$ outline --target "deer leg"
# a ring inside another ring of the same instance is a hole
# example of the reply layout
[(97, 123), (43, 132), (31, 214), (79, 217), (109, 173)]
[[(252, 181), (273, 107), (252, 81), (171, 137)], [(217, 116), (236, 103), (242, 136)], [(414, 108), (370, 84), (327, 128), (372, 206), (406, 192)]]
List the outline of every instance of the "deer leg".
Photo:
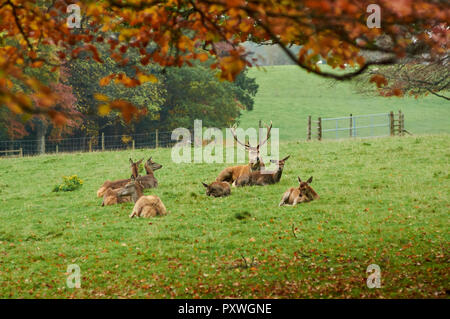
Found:
[(298, 196), (300, 197), (297, 197), (295, 198), (293, 203), (292, 206), (295, 206), (300, 203), (303, 202), (302, 197)]
[(137, 216), (137, 213), (135, 209), (134, 208), (132, 212), (129, 216), (129, 218), (133, 218), (133, 217)]
[(290, 195), (290, 191), (289, 190), (285, 192), (279, 204), (279, 206), (287, 205), (286, 204), (286, 203), (288, 200)]
[(262, 177), (258, 178), (254, 184), (255, 185), (259, 186), (263, 186), (267, 185), (264, 178), (261, 176)]
[(148, 206), (144, 206), (141, 213), (141, 216), (145, 218), (154, 217), (157, 215), (157, 211), (156, 211), (155, 207), (147, 205)]
[(241, 176), (237, 178), (233, 183), (236, 187), (240, 187), (244, 186), (248, 184), (248, 176)]

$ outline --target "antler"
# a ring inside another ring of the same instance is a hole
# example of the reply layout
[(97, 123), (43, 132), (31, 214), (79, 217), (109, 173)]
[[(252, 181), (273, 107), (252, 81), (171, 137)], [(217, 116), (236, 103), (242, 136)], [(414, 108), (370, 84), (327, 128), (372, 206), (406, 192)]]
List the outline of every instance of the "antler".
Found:
[(258, 150), (262, 144), (263, 145), (264, 145), (270, 137), (270, 133), (272, 128), (272, 120), (270, 123), (270, 127), (265, 124), (265, 125), (267, 128), (268, 129), (266, 137), (264, 141), (259, 143), (257, 147)]
[(235, 123), (233, 126), (233, 127), (230, 128), (233, 136), (237, 143), (241, 144), (243, 146), (247, 149), (252, 149), (252, 148), (249, 144), (245, 144), (238, 140), (238, 139), (235, 133), (236, 125)]
[(237, 143), (241, 144), (243, 146), (247, 149), (251, 150), (258, 151), (261, 146), (265, 144), (270, 137), (270, 133), (272, 128), (272, 120), (270, 123), (270, 128), (266, 123), (265, 125), (267, 128), (268, 129), (266, 137), (263, 142), (259, 142), (257, 146), (255, 147), (250, 146), (250, 144), (249, 143), (245, 143), (245, 144), (238, 140), (238, 139), (235, 133), (236, 123), (231, 129), (232, 134)]

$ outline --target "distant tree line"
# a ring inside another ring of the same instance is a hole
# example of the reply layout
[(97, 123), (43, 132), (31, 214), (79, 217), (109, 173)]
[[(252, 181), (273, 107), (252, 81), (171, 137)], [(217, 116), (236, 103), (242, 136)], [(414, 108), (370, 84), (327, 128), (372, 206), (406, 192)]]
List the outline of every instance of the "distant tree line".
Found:
[[(57, 127), (47, 118), (41, 115), (23, 116), (14, 114), (7, 108), (0, 108), (0, 139), (38, 139), (44, 136), (50, 139), (69, 137), (95, 136), (100, 134), (111, 135), (142, 133), (157, 129), (161, 130), (172, 130), (177, 127), (191, 128), (195, 119), (202, 119), (205, 126), (228, 127), (237, 120), (242, 110), (252, 110), (258, 88), (255, 79), (248, 77), (246, 69), (240, 73), (234, 82), (223, 81), (217, 75), (217, 71), (210, 67), (216, 60), (210, 57), (202, 62), (198, 62), (192, 67), (163, 67), (152, 64), (142, 65), (137, 49), (129, 48), (127, 52), (127, 64), (118, 65), (112, 57), (107, 57), (107, 49), (100, 46), (99, 50), (103, 55), (103, 63), (83, 58), (74, 59), (65, 64), (58, 76), (48, 67), (27, 70), (31, 72), (38, 72), (37, 77), (49, 86), (62, 97), (59, 102), (59, 108), (71, 117), (64, 127)], [(128, 101), (139, 108), (139, 114), (133, 114), (133, 121), (127, 124), (120, 111), (102, 110), (102, 99), (107, 96), (113, 99)], [(102, 79), (112, 73), (123, 74), (124, 78), (135, 76), (136, 65), (145, 69), (150, 76), (142, 85), (128, 88), (122, 81), (114, 81), (101, 85)]]

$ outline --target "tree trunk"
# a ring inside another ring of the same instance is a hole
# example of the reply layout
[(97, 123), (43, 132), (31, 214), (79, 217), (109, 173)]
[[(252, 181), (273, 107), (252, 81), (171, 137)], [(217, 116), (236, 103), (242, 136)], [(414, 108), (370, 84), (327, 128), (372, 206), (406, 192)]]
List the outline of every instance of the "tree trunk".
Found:
[(40, 154), (44, 154), (45, 152), (45, 137), (48, 127), (49, 126), (45, 123), (41, 121), (37, 124), (37, 129), (36, 134), (37, 132), (37, 138), (38, 142), (37, 143), (37, 153)]

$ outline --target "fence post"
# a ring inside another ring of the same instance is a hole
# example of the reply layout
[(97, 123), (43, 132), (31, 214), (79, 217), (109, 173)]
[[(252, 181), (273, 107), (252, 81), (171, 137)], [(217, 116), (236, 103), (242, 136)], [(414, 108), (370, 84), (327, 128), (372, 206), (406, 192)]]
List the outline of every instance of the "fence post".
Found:
[(310, 141), (311, 139), (311, 115), (309, 115), (308, 118), (307, 136), (307, 140)]
[(262, 128), (262, 124), (260, 119), (259, 122), (259, 128)]
[(56, 145), (56, 153), (60, 152), (59, 151), (59, 147), (57, 143)]
[(322, 139), (322, 121), (320, 116), (318, 119), (318, 140), (321, 141)]
[(19, 150), (19, 156), (22, 157), (23, 157), (23, 151), (21, 147)]
[(404, 117), (404, 113), (402, 113), (402, 135), (404, 136), (405, 131), (406, 133), (405, 126)]
[(158, 129), (156, 129), (155, 132), (155, 148), (159, 148), (158, 147), (159, 142), (158, 137), (159, 139), (158, 134)]
[(403, 136), (403, 122), (402, 113), (400, 109), (398, 112), (398, 134), (399, 136)]
[(92, 152), (92, 136), (89, 140), (89, 152)]
[(104, 151), (104, 132), (102, 132), (101, 139), (101, 143), (102, 151)]
[(350, 118), (349, 129), (349, 133), (350, 137), (353, 137), (353, 119), (352, 114), (350, 114)]
[(132, 150), (135, 150), (135, 141), (133, 138), (132, 143)]
[(39, 140), (40, 146), (40, 154), (45, 154), (45, 135), (42, 135), (40, 142)]
[(389, 114), (390, 130), (390, 136), (394, 136), (395, 135), (394, 124), (394, 114), (392, 110)]

